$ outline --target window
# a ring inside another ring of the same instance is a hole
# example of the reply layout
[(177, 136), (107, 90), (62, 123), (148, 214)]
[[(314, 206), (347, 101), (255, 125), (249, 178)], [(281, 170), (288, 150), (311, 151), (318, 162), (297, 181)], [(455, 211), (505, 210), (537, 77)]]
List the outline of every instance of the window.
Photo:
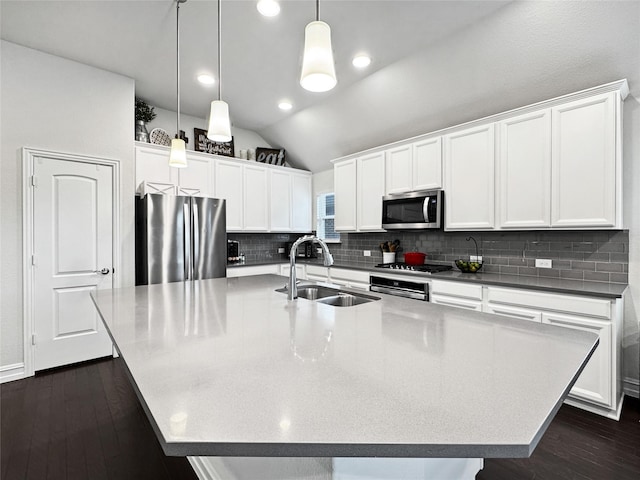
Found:
[(335, 200), (334, 193), (325, 193), (317, 196), (317, 235), (318, 237), (330, 242), (340, 242), (340, 234), (334, 230), (335, 204)]

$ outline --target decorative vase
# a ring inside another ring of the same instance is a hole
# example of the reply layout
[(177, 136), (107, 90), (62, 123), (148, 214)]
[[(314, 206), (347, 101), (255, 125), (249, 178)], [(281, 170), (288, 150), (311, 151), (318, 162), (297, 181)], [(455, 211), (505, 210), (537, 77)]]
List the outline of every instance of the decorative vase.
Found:
[(140, 120), (136, 120), (135, 131), (135, 140), (140, 142), (144, 142), (148, 143), (149, 141), (149, 135), (144, 121)]

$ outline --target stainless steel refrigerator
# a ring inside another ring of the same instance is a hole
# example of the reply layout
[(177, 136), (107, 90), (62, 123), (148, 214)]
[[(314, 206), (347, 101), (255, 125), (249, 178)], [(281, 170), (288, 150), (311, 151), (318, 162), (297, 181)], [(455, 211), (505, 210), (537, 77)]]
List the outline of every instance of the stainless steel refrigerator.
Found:
[(136, 285), (142, 285), (225, 277), (227, 256), (226, 245), (226, 201), (222, 199), (154, 194), (136, 197)]

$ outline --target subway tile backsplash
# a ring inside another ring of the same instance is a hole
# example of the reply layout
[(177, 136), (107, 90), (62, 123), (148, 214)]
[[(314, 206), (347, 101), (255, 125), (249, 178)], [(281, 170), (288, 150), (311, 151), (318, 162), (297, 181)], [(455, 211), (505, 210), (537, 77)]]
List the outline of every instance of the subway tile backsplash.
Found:
[[(384, 241), (400, 239), (402, 251), (419, 251), (427, 253), (427, 262), (452, 264), (455, 259), (466, 259), (475, 253), (474, 242), (466, 240), (471, 236), (477, 241), (479, 254), (483, 256), (483, 272), (510, 274), (620, 283), (628, 283), (628, 263), (629, 235), (627, 230), (605, 231), (581, 231), (508, 232), (448, 232), (440, 231), (360, 233), (341, 234), (341, 243), (328, 245), (336, 262), (355, 266), (370, 267), (382, 262), (379, 244)], [(229, 234), (227, 238), (240, 241), (240, 251), (245, 254), (247, 261), (252, 263), (277, 259), (287, 261), (287, 254), (277, 254), (278, 248), (298, 238), (300, 234)], [(551, 269), (535, 268), (535, 258), (551, 259), (553, 264)], [(371, 251), (370, 258), (363, 255), (365, 250)], [(397, 260), (402, 261), (401, 252)]]

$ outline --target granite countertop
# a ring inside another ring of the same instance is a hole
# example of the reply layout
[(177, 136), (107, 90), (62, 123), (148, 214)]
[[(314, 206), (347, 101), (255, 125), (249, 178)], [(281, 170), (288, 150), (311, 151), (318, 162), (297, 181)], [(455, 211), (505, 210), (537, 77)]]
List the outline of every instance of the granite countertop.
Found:
[[(587, 281), (518, 275), (508, 275), (492, 273), (464, 273), (454, 268), (449, 271), (431, 274), (427, 273), (401, 270), (394, 270), (377, 268), (373, 266), (366, 266), (343, 263), (336, 263), (333, 267), (373, 272), (379, 275), (390, 274), (408, 275), (432, 279), (457, 281), (469, 283), (517, 288), (523, 288), (551, 293), (583, 295), (612, 299), (621, 298), (628, 284)], [(286, 259), (275, 259), (251, 263), (228, 265), (227, 268), (288, 263)], [(298, 259), (297, 263), (322, 266), (322, 262), (315, 259)]]
[(300, 298), (291, 302), (274, 289), (282, 286), (282, 278), (273, 274), (93, 291), (91, 295), (130, 373), (135, 388), (167, 455), (358, 457), (529, 457), (599, 340), (594, 333), (462, 310), (381, 294), (381, 300), (343, 309)]

